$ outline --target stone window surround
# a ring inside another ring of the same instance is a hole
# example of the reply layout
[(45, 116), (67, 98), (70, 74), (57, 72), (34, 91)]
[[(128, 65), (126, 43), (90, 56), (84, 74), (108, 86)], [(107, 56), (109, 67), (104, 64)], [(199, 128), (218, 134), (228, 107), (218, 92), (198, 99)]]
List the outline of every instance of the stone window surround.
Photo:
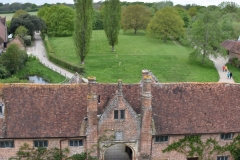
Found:
[(33, 146), (36, 147), (36, 148), (40, 146), (37, 146), (35, 146), (36, 142), (38, 142), (38, 145), (39, 145), (39, 142), (42, 142), (44, 146), (45, 142), (46, 144), (47, 145), (42, 147), (44, 148), (48, 148), (49, 143), (48, 140), (43, 140), (45, 139), (41, 140), (33, 140)]
[[(5, 139), (1, 140), (0, 141), (0, 148), (3, 149), (11, 149), (15, 147), (14, 142), (14, 140), (8, 140), (10, 139), (4, 140)], [(10, 147), (1, 147), (1, 142), (12, 142), (12, 146)]]
[(228, 160), (229, 158), (229, 156), (217, 156), (217, 160)]
[[(156, 144), (161, 143), (168, 143), (169, 142), (169, 138), (171, 138), (167, 135), (156, 135), (154, 138), (154, 143), (158, 143)], [(158, 138), (162, 137), (166, 138), (167, 136), (167, 142), (166, 140), (162, 141), (160, 141), (160, 138), (159, 141), (155, 141), (158, 140), (155, 138), (160, 137)]]
[(1, 101), (0, 103), (0, 112), (1, 110), (0, 114), (0, 118), (4, 117), (4, 111), (5, 107), (3, 103)]
[[(68, 142), (68, 146), (71, 147), (84, 147), (84, 139), (69, 139)], [(82, 141), (82, 145), (79, 145), (79, 142), (78, 145), (79, 146), (73, 146), (75, 145), (71, 146), (70, 144), (70, 141), (75, 141), (76, 140), (80, 141), (81, 140)]]
[[(118, 120), (125, 121), (126, 115), (125, 117), (126, 113), (126, 111), (125, 113), (126, 109), (114, 109), (114, 113), (113, 112), (114, 116), (114, 120)], [(116, 114), (114, 114), (117, 113), (117, 117)], [(124, 112), (122, 112), (123, 110)], [(123, 115), (121, 114), (123, 113)], [(123, 116), (123, 118), (121, 117)], [(116, 111), (117, 111), (118, 112), (116, 112)]]
[(220, 134), (220, 140), (232, 140), (234, 135), (233, 133), (224, 133)]

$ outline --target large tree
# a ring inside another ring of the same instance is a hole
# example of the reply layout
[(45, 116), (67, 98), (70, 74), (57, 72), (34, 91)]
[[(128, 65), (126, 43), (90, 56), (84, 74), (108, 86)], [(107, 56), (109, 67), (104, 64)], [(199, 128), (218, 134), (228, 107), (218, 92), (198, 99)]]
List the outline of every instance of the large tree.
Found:
[(166, 8), (159, 10), (153, 17), (148, 25), (147, 30), (147, 34), (151, 36), (159, 37), (163, 38), (166, 43), (167, 37), (173, 37), (175, 38), (180, 37), (184, 35), (184, 22), (181, 18), (178, 13), (174, 8), (170, 7), (166, 7)]
[(137, 30), (141, 29), (145, 30), (151, 18), (151, 11), (146, 8), (145, 6), (140, 5), (136, 4), (138, 5), (131, 5), (129, 6), (123, 11), (122, 16), (121, 22), (122, 28), (125, 31), (129, 29), (134, 29), (134, 33), (136, 34)]
[(118, 42), (118, 37), (120, 28), (121, 12), (121, 8), (120, 1), (118, 0), (106, 0), (103, 12), (103, 22), (104, 30), (108, 39), (109, 45), (113, 46), (112, 47), (112, 51), (114, 51), (114, 47)]
[(190, 57), (200, 57), (203, 65), (206, 59), (206, 58), (210, 58), (212, 56), (216, 57), (219, 53), (220, 45), (223, 39), (221, 38), (223, 33), (222, 32), (222, 27), (220, 23), (219, 24), (219, 19), (221, 19), (221, 15), (220, 14), (217, 10), (213, 11), (212, 10), (211, 8), (206, 8), (206, 9), (197, 15), (196, 19), (193, 23), (188, 35), (189, 35), (187, 39), (188, 39), (195, 50), (194, 51)]
[(29, 13), (25, 10), (19, 9), (21, 10), (18, 10), (14, 13), (12, 18), (16, 18), (20, 16), (20, 15), (27, 14)]
[(41, 30), (45, 28), (45, 24), (43, 20), (40, 18), (34, 15), (27, 14), (23, 14), (23, 15), (18, 16), (20, 17), (14, 18), (12, 19), (9, 31), (14, 34), (16, 29), (20, 26), (24, 26), (28, 31), (28, 34), (32, 36), (34, 35), (34, 31)]
[(75, 27), (74, 30), (74, 40), (77, 54), (79, 55), (81, 60), (81, 64), (85, 64), (84, 63), (85, 58), (89, 51), (89, 48), (92, 31), (92, 27), (93, 9), (93, 1), (91, 0), (74, 0), (74, 2), (76, 10)]

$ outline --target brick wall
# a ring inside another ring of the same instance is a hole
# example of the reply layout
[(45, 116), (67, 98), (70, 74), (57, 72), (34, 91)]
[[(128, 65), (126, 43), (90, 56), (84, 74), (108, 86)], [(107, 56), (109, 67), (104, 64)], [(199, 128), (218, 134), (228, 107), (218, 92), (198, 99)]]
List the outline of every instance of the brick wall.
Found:
[[(47, 140), (48, 142), (48, 148), (56, 148), (54, 147), (60, 148), (60, 138), (49, 139), (45, 138), (47, 139), (18, 139), (14, 140), (14, 148), (0, 148), (0, 160), (8, 160), (8, 158), (16, 156), (16, 154), (20, 147), (23, 146), (24, 143), (26, 143), (30, 145), (30, 147), (33, 147), (33, 141), (36, 140)], [(62, 149), (68, 148), (70, 152), (68, 155), (69, 156), (79, 153), (81, 153), (85, 151), (85, 147), (86, 145), (84, 140), (83, 142), (84, 146), (75, 147), (71, 147), (70, 148), (68, 139), (62, 141)], [(1, 140), (2, 142), (2, 139)]]
[[(152, 144), (152, 152), (151, 150), (152, 156), (152, 160), (186, 160), (187, 157), (183, 154), (175, 151), (167, 152), (163, 153), (162, 150), (163, 150), (169, 145), (172, 143), (181, 139), (185, 137), (181, 135), (172, 135), (174, 136), (169, 136), (169, 138), (168, 142), (155, 142), (155, 140), (153, 137)], [(205, 141), (210, 138), (217, 140), (219, 145), (223, 146), (227, 144), (228, 143), (232, 142), (232, 140), (221, 140), (220, 138), (220, 134), (206, 134), (201, 136), (202, 141)], [(215, 154), (217, 153), (212, 154), (210, 158), (215, 159), (217, 159), (217, 156), (229, 156), (229, 159), (227, 160), (234, 160), (232, 156), (231, 156), (229, 152), (225, 152), (227, 153), (219, 154)], [(235, 137), (238, 135), (236, 134), (233, 136)], [(203, 154), (206, 156), (207, 156), (207, 154)], [(206, 157), (203, 159), (207, 159)]]

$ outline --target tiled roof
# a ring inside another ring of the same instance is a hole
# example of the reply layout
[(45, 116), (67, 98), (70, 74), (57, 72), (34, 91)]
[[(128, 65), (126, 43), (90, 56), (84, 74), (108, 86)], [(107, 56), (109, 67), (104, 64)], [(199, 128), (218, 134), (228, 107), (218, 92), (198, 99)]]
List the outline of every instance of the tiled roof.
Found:
[(152, 102), (153, 110), (153, 117), (155, 124), (156, 134), (187, 134), (210, 133), (235, 132), (240, 132), (240, 126), (239, 128), (240, 118), (240, 97), (239, 99), (240, 91), (240, 84), (224, 84), (218, 83), (208, 84), (182, 83), (179, 84), (165, 84), (155, 85), (152, 89), (152, 94), (153, 98)]
[(233, 53), (240, 54), (240, 41), (232, 40), (228, 40), (224, 41), (221, 45), (226, 49)]
[(1, 91), (1, 95), (3, 98), (6, 107), (5, 112), (5, 118), (0, 120), (0, 126), (2, 122), (3, 124), (0, 128), (0, 137), (9, 138), (51, 137), (71, 137), (80, 136), (80, 132), (81, 125), (84, 120), (84, 118), (87, 114), (87, 93), (84, 91), (87, 91), (87, 85), (36, 85), (24, 84), (22, 85), (12, 85), (4, 86)]
[[(0, 99), (4, 100), (5, 108), (5, 114), (4, 118), (0, 118), (0, 137), (9, 138), (23, 138), (56, 137), (74, 137), (82, 135), (84, 132), (81, 130), (84, 119), (87, 115), (87, 100), (88, 84), (56, 85), (43, 85), (21, 84), (6, 84), (0, 86)], [(187, 134), (210, 133), (235, 132), (240, 132), (240, 100), (239, 96), (240, 90), (240, 84), (210, 83), (174, 83), (170, 84), (152, 84), (152, 97), (153, 117), (156, 134)], [(140, 97), (141, 89), (141, 84), (124, 84), (122, 87), (124, 97), (137, 114), (141, 113), (141, 101)], [(98, 104), (98, 114), (102, 114), (110, 99), (112, 99), (116, 93), (117, 89), (117, 84), (97, 84), (97, 93), (100, 97), (100, 104)]]
[[(6, 36), (7, 32), (7, 28), (0, 20), (0, 37), (5, 43), (7, 40), (7, 34)], [(1, 45), (1, 41), (0, 43)]]

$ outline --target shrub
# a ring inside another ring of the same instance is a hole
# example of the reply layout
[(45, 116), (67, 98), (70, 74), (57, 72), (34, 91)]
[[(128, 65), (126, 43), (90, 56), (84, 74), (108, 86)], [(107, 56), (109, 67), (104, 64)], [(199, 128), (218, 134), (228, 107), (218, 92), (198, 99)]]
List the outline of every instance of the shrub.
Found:
[(45, 35), (44, 43), (45, 43), (47, 50), (49, 60), (67, 69), (75, 72), (82, 73), (84, 72), (84, 67), (79, 66), (75, 65), (72, 64), (64, 60), (60, 59), (54, 55), (54, 51), (51, 45), (47, 35)]
[(2, 64), (7, 70), (9, 72), (12, 74), (13, 74), (24, 66), (27, 60), (28, 55), (27, 55), (26, 51), (20, 49), (17, 44), (12, 44), (7, 48), (6, 52), (2, 54), (1, 58)]
[(23, 38), (24, 41), (27, 46), (30, 46), (31, 44), (31, 36), (29, 35), (25, 35)]

